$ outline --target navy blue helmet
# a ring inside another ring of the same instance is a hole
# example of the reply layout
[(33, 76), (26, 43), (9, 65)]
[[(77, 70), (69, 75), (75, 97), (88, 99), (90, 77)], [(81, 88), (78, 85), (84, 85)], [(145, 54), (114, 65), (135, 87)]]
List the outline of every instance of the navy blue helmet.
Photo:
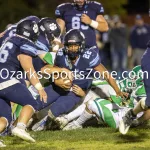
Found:
[[(64, 46), (65, 54), (66, 54), (71, 58), (69, 59), (74, 59), (79, 55), (82, 53), (85, 48), (85, 37), (84, 35), (80, 30), (76, 29), (72, 29), (70, 30), (66, 33), (66, 34), (64, 38), (64, 44), (65, 48)], [(71, 45), (78, 45), (79, 47), (78, 52), (74, 52), (68, 51), (68, 46), (69, 46)]]
[(37, 23), (35, 21), (29, 20), (23, 20), (22, 22), (18, 23), (16, 31), (16, 34), (20, 35), (32, 41), (36, 41), (38, 37), (39, 33), (39, 29)]
[(56, 21), (56, 20), (49, 18), (45, 17), (47, 18), (42, 18), (39, 22), (38, 24), (40, 33), (46, 34), (44, 35), (47, 36), (50, 41), (52, 41), (55, 39), (53, 38), (58, 38), (60, 36), (61, 32), (60, 28)]

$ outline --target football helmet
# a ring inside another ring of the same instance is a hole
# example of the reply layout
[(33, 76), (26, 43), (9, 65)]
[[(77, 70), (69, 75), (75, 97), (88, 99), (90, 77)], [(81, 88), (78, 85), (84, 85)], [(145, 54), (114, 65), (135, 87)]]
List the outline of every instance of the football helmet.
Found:
[[(83, 33), (79, 30), (75, 29), (70, 29), (72, 30), (69, 30), (66, 34), (64, 38), (64, 51), (67, 56), (68, 54), (68, 57), (72, 60), (73, 60), (83, 52), (85, 48), (85, 37)], [(69, 46), (71, 45), (78, 45), (79, 47), (78, 52), (75, 52), (69, 51), (68, 46)]]
[(51, 42), (52, 40), (53, 42), (54, 38), (59, 38), (61, 33), (60, 27), (59, 26), (56, 21), (56, 20), (49, 18), (45, 17), (47, 18), (42, 18), (39, 22), (38, 24), (40, 33), (45, 34), (45, 37), (46, 35)]
[(19, 22), (17, 26), (16, 33), (17, 34), (22, 36), (34, 42), (35, 41), (37, 40), (39, 34), (39, 30), (38, 26), (36, 22), (31, 20), (24, 20), (20, 22)]

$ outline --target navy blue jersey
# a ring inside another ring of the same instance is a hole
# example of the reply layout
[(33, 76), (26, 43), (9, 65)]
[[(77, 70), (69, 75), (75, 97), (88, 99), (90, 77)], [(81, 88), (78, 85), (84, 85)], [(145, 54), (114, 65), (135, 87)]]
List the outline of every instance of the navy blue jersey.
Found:
[(6, 80), (8, 80), (12, 77), (16, 77), (18, 71), (22, 71), (22, 68), (18, 59), (17, 58), (18, 55), (21, 54), (25, 54), (30, 56), (33, 57), (37, 55), (37, 50), (33, 42), (27, 39), (17, 35), (14, 35), (8, 39), (2, 46), (0, 50), (0, 75), (1, 73), (0, 79), (0, 83)]
[(66, 25), (66, 30), (69, 31), (71, 29), (80, 29), (84, 34), (86, 38), (86, 47), (91, 47), (97, 44), (96, 43), (95, 29), (89, 26), (84, 24), (85, 23), (81, 23), (81, 19), (80, 19), (82, 14), (87, 14), (92, 20), (96, 20), (96, 17), (104, 13), (104, 10), (101, 4), (97, 2), (93, 1), (88, 1), (85, 6), (83, 10), (81, 11), (77, 10), (76, 5), (75, 7), (74, 3), (66, 3), (59, 5), (56, 9), (55, 14), (57, 18), (60, 18), (64, 20)]
[(6, 38), (8, 38), (17, 32), (16, 31), (17, 24), (13, 24), (15, 25), (11, 25), (8, 29), (4, 31), (4, 35), (0, 38), (0, 47), (4, 41), (8, 39)]
[(46, 36), (45, 38), (45, 35), (40, 34), (35, 44), (37, 47), (37, 49), (39, 53), (40, 54), (44, 52), (47, 52), (45, 53), (49, 52), (50, 46), (49, 40), (48, 40)]
[[(87, 49), (80, 55), (75, 64), (71, 64), (71, 61), (70, 63), (68, 57), (63, 51), (63, 49), (60, 49), (57, 53), (55, 61), (55, 65), (62, 68), (66, 68), (72, 71), (74, 71), (75, 79), (73, 82), (73, 84), (77, 84), (79, 86), (84, 89), (88, 89), (91, 84), (92, 80), (92, 76), (93, 78), (91, 71), (102, 62), (101, 61), (99, 54), (97, 53), (96, 46), (93, 47), (89, 49)], [(91, 79), (86, 79), (89, 78)]]
[[(49, 40), (44, 35), (40, 34), (38, 38), (38, 39), (35, 44), (37, 48), (37, 52), (38, 56), (40, 54), (47, 54), (45, 53), (49, 52), (50, 46)], [(33, 65), (35, 69), (37, 72), (40, 71), (41, 68), (45, 66), (46, 62), (45, 64), (44, 62), (41, 58), (37, 57), (35, 58), (33, 58)]]

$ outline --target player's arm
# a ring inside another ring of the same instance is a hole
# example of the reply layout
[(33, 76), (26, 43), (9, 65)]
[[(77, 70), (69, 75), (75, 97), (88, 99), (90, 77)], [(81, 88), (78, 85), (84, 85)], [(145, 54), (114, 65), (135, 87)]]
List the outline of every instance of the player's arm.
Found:
[(98, 15), (96, 19), (96, 22), (98, 22), (98, 25), (97, 30), (101, 32), (105, 32), (109, 30), (108, 24), (104, 17), (102, 16), (104, 15)]
[(90, 26), (95, 29), (101, 31), (99, 32), (104, 32), (108, 31), (108, 28), (109, 30), (108, 24), (102, 15), (98, 15), (96, 19), (97, 20), (92, 20), (88, 15), (84, 14), (82, 14), (81, 18), (81, 22), (82, 22)]
[(65, 28), (65, 21), (63, 19), (59, 18), (56, 19), (56, 20), (61, 29), (61, 34), (64, 32)]
[(39, 80), (35, 70), (32, 63), (32, 57), (28, 55), (22, 54), (21, 53), (18, 57), (18, 61), (19, 60), (22, 67), (27, 74), (28, 78), (31, 83), (38, 91), (40, 95), (41, 100), (43, 99), (45, 103), (47, 100), (47, 95)]
[(106, 68), (101, 64), (100, 64), (93, 69), (97, 71), (100, 72), (101, 76), (102, 74), (103, 76), (108, 83), (112, 86), (118, 96), (120, 96), (124, 98), (125, 97), (127, 97), (127, 93), (121, 92), (121, 91), (117, 85), (115, 80), (114, 80), (112, 76), (111, 78), (111, 76)]

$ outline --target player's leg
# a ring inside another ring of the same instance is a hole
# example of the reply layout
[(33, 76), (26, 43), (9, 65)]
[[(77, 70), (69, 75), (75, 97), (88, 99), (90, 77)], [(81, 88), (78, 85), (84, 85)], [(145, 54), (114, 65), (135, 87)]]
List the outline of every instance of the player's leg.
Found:
[(81, 116), (75, 121), (72, 122), (67, 125), (63, 130), (69, 130), (82, 128), (82, 125), (93, 116), (94, 113), (98, 118), (99, 119), (101, 119), (111, 127), (116, 128), (117, 128), (118, 117), (112, 111), (113, 108), (112, 103), (107, 100), (101, 99), (97, 99), (99, 100), (90, 101), (88, 102), (85, 110)]
[[(52, 87), (54, 86), (51, 85), (47, 87), (46, 86), (45, 90), (47, 94), (48, 98), (47, 99), (47, 103), (44, 103), (40, 101), (40, 97), (38, 95), (37, 100), (39, 104), (39, 107), (38, 108), (40, 114), (40, 110), (44, 111), (44, 107), (45, 108), (50, 105), (54, 102), (60, 97), (60, 93), (56, 90), (59, 90)], [(35, 131), (41, 131), (45, 129), (46, 125), (46, 124), (50, 124), (47, 122), (49, 122), (47, 113), (45, 113), (46, 115), (32, 126), (32, 130)], [(48, 112), (47, 108), (45, 111)]]
[(0, 133), (1, 133), (8, 127), (12, 120), (11, 111), (11, 107), (10, 102), (6, 102), (5, 100), (1, 99), (0, 100)]
[(60, 128), (62, 128), (67, 124), (69, 124), (67, 123), (77, 118), (82, 114), (85, 109), (86, 105), (85, 102), (86, 104), (89, 100), (93, 100), (97, 98), (98, 96), (98, 95), (94, 93), (94, 92), (90, 90), (83, 100), (83, 103), (80, 105), (74, 110), (68, 114), (63, 116), (59, 117), (56, 118), (56, 121), (58, 121), (60, 125)]
[(38, 105), (37, 101), (34, 100), (31, 94), (28, 90), (25, 85), (18, 83), (6, 89), (5, 90), (5, 94), (4, 92), (3, 96), (7, 101), (11, 101), (15, 103), (19, 104), (23, 106), (22, 110), (18, 119), (18, 122), (16, 127), (12, 129), (12, 133), (17, 136), (25, 140), (28, 140), (34, 142), (36, 141), (25, 131), (26, 127), (27, 124), (30, 119), (35, 111), (38, 107)]
[(50, 108), (50, 112), (55, 118), (63, 114), (65, 114), (71, 111), (76, 105), (77, 104), (81, 102), (81, 97), (75, 95), (73, 92), (69, 92), (66, 96), (60, 96), (55, 103), (52, 104)]
[(54, 120), (57, 120), (55, 121), (59, 123), (61, 129), (65, 127), (68, 123), (77, 118), (83, 113), (86, 107), (86, 103), (85, 105), (84, 103), (80, 105), (74, 110), (68, 114), (63, 116), (58, 117)]

